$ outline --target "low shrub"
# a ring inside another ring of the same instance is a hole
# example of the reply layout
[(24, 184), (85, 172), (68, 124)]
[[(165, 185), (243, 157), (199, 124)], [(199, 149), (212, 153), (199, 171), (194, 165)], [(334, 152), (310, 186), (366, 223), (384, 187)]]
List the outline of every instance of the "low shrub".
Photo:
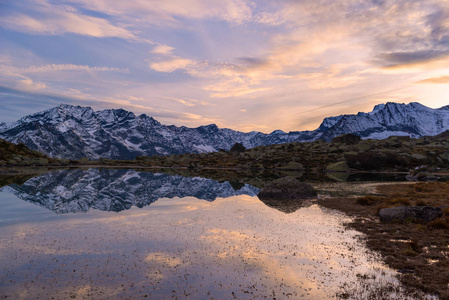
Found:
[(372, 206), (378, 203), (379, 197), (373, 196), (363, 196), (365, 197), (361, 197), (356, 200), (356, 203), (360, 205), (367, 206)]
[(444, 218), (438, 218), (432, 221), (427, 224), (427, 229), (431, 230), (438, 229), (449, 229), (449, 225), (446, 219)]
[(410, 206), (411, 204), (411, 203), (410, 199), (402, 197), (396, 197), (389, 199), (388, 202), (390, 205), (391, 206)]
[(444, 216), (449, 217), (449, 207), (444, 207), (443, 209), (442, 207), (443, 214)]
[(417, 200), (415, 204), (417, 206), (425, 206), (427, 205), (426, 201), (425, 201), (421, 199), (419, 200)]

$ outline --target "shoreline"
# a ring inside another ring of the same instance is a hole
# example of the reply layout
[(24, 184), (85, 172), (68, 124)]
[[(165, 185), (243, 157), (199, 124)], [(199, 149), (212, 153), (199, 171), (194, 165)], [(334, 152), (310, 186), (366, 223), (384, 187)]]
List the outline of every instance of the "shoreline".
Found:
[[(402, 223), (381, 223), (377, 215), (377, 211), (382, 203), (371, 205), (360, 205), (357, 200), (362, 197), (325, 197), (317, 199), (317, 204), (324, 207), (340, 211), (353, 218), (351, 222), (344, 224), (349, 228), (354, 229), (364, 234), (361, 240), (371, 250), (379, 253), (384, 263), (398, 272), (398, 278), (409, 290), (418, 289), (426, 293), (438, 295), (439, 299), (449, 299), (448, 279), (449, 275), (449, 229), (437, 226), (436, 220), (426, 224), (409, 221)], [(380, 196), (379, 198), (391, 199), (393, 197), (402, 197), (411, 201), (413, 206), (422, 197), (407, 196), (408, 190), (413, 190), (417, 187), (427, 186), (434, 189), (439, 183), (407, 182), (408, 185), (395, 183), (374, 185), (375, 194)], [(443, 203), (449, 204), (449, 199), (442, 202), (434, 202), (438, 206)], [(432, 192), (423, 192), (422, 198), (426, 198), (425, 193), (429, 194), (429, 199)], [(449, 190), (449, 184), (444, 184), (444, 191)], [(447, 219), (447, 212), (444, 217), (438, 219)]]

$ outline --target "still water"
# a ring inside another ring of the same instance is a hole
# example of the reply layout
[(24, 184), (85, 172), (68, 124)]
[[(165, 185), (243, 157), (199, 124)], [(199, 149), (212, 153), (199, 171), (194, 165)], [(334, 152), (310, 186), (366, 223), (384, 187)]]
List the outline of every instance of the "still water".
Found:
[(248, 185), (234, 186), (228, 182), (217, 182), (209, 179), (137, 172), (133, 170), (108, 170), (90, 169), (51, 172), (31, 179), (22, 185), (10, 185), (0, 189), (0, 296), (15, 299), (62, 299), (71, 298), (118, 299), (123, 298), (186, 299), (323, 299), (334, 298), (345, 284), (356, 284), (362, 275), (368, 275), (397, 284), (392, 272), (378, 262), (378, 257), (368, 251), (358, 239), (360, 233), (345, 229), (344, 224), (350, 220), (341, 213), (320, 207), (311, 200), (305, 200), (296, 211), (288, 213), (269, 207), (257, 198), (258, 189)]

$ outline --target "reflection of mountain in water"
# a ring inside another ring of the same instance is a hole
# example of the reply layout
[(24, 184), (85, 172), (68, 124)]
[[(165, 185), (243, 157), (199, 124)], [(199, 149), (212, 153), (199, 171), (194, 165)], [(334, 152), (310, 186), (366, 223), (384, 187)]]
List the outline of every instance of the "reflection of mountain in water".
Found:
[(14, 184), (1, 188), (0, 190), (12, 193), (21, 199), (47, 208), (57, 213), (85, 212), (92, 208), (105, 211), (113, 211), (117, 212), (128, 209), (134, 205), (140, 208), (149, 205), (161, 198), (185, 197), (191, 196), (208, 201), (212, 201), (219, 197), (227, 197), (244, 194), (254, 196), (258, 195), (259, 189), (246, 185), (235, 191), (229, 182), (218, 182), (213, 180), (197, 177), (184, 177), (177, 175), (156, 174), (122, 169), (117, 170), (111, 169), (97, 169), (81, 170), (77, 169), (53, 172), (32, 178), (21, 185)]

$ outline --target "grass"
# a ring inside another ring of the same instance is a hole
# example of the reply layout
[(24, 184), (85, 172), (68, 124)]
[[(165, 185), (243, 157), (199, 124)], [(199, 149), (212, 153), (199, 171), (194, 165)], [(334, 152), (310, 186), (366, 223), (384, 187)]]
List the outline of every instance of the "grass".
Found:
[(377, 204), (379, 201), (380, 197), (372, 196), (362, 196), (364, 197), (360, 197), (356, 200), (357, 202), (357, 204), (365, 206), (371, 206)]
[[(400, 280), (407, 287), (419, 289), (426, 293), (435, 294), (441, 299), (449, 299), (448, 279), (449, 271), (449, 182), (419, 182), (421, 183), (378, 185), (376, 194), (382, 196), (367, 196), (356, 198), (349, 198), (317, 199), (320, 205), (340, 210), (354, 217), (352, 222), (347, 225), (365, 234), (367, 247), (381, 254), (385, 263), (394, 269), (401, 271)], [(380, 208), (398, 206), (401, 205), (442, 207), (443, 217), (434, 220), (426, 224), (419, 224), (410, 222), (387, 224), (380, 223), (376, 214)], [(347, 288), (339, 295), (341, 299), (350, 298), (358, 298), (359, 291)], [(386, 288), (382, 287), (379, 293)], [(383, 295), (378, 293), (381, 299)], [(368, 295), (374, 299), (374, 295)]]

